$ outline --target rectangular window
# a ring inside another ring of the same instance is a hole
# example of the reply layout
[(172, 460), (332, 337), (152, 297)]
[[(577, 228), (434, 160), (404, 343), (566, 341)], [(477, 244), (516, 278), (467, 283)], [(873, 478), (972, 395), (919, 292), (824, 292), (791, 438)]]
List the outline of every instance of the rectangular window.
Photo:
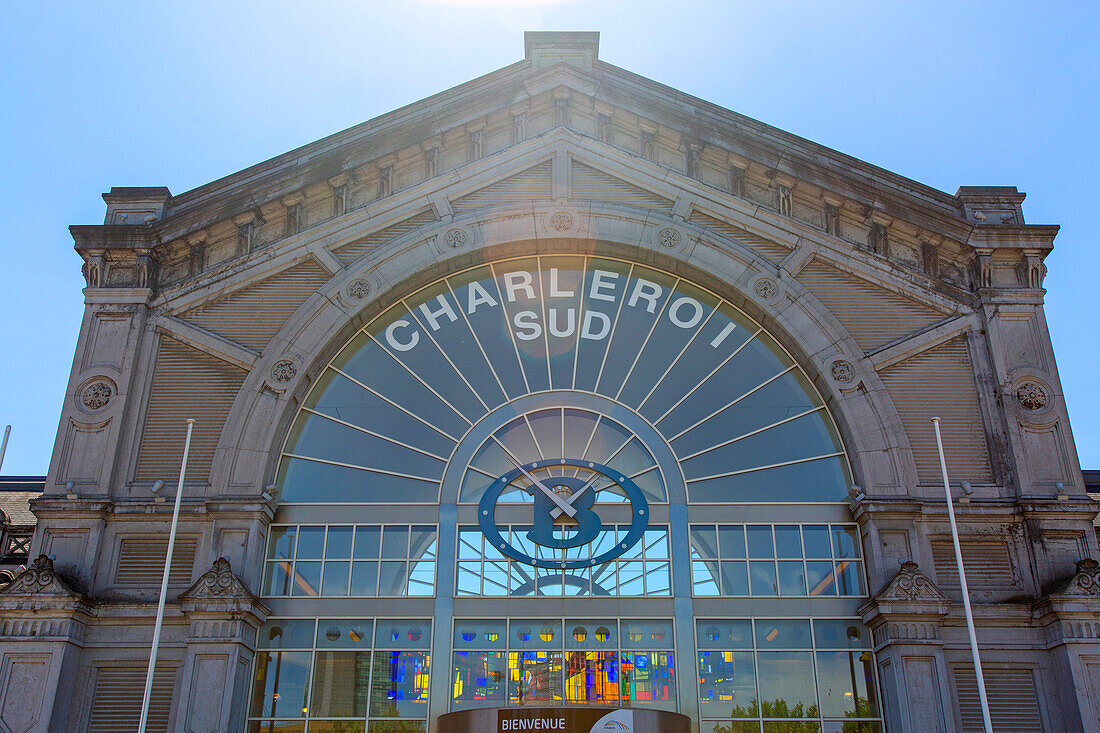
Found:
[(454, 620), (451, 710), (508, 705), (567, 704), (615, 707), (625, 705), (676, 710), (676, 702), (672, 620), (558, 619)]
[(430, 596), (434, 594), (436, 561), (437, 528), (430, 525), (273, 525), (270, 529), (263, 584), (263, 595), (309, 597)]
[(405, 731), (426, 730), (429, 678), (431, 621), (427, 619), (270, 619), (258, 632), (248, 731), (302, 731), (308, 722), (309, 730), (338, 731), (394, 730)]
[(881, 731), (881, 717), (874, 684), (874, 664), (869, 631), (857, 619), (696, 619), (701, 730), (768, 730)]
[(706, 525), (692, 524), (690, 529), (693, 593), (697, 596), (865, 596), (866, 588), (858, 531), (856, 525), (769, 525)]
[[(541, 569), (508, 558), (487, 542), (478, 527), (459, 527), (456, 596), (582, 596), (597, 595), (626, 596), (671, 596), (671, 579), (668, 530), (665, 526), (653, 526), (646, 529), (641, 539), (616, 559), (593, 567), (564, 570)], [(521, 548), (540, 560), (555, 560), (577, 559), (603, 552), (626, 536), (629, 526), (609, 526), (589, 545), (564, 551), (546, 548), (529, 541), (526, 536), (530, 526), (512, 526), (502, 529), (502, 536), (515, 547)]]

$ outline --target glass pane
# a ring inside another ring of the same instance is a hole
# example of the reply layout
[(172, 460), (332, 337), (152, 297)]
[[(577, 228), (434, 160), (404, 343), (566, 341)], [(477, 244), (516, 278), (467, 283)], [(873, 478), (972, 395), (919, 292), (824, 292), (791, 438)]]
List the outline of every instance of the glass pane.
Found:
[(722, 595), (749, 595), (749, 586), (746, 563), (742, 561), (731, 562), (721, 561)]
[(878, 717), (879, 713), (874, 695), (872, 654), (868, 652), (835, 651), (831, 652), (817, 652), (817, 663), (818, 685), (822, 715), (826, 717), (858, 717), (869, 718)]
[(693, 525), (690, 529), (690, 537), (692, 553), (692, 557), (709, 558), (714, 558), (718, 556), (717, 532), (714, 526), (700, 525)]
[(291, 595), (298, 596), (318, 596), (321, 584), (322, 562), (308, 562), (298, 561), (295, 565)]
[(746, 557), (745, 546), (745, 530), (744, 526), (738, 525), (724, 525), (718, 527), (718, 535), (721, 557), (727, 559), (738, 559)]
[(509, 647), (523, 649), (560, 649), (562, 645), (561, 635), (562, 621), (556, 620), (522, 619), (510, 621), (510, 632)]
[(759, 652), (757, 656), (759, 691), (763, 718), (804, 718), (817, 716), (817, 698), (814, 686), (814, 672), (812, 652)]
[(853, 561), (843, 560), (836, 563), (836, 572), (838, 591), (839, 595), (863, 595), (865, 591), (863, 583), (861, 563)]
[(304, 526), (299, 528), (297, 548), (297, 558), (320, 559), (323, 557), (325, 532), (325, 526)]
[(292, 561), (265, 562), (265, 570), (262, 595), (271, 596), (289, 595), (292, 566)]
[(257, 631), (257, 647), (262, 648), (307, 649), (311, 648), (314, 635), (315, 623), (313, 619), (270, 619)]
[(426, 721), (420, 720), (416, 721), (412, 720), (386, 721), (373, 720), (369, 722), (368, 733), (426, 733), (427, 729)]
[(329, 562), (324, 563), (324, 575), (322, 589), (322, 595), (327, 596), (340, 596), (347, 595), (348, 590), (348, 586), (350, 563), (345, 561)]
[(352, 567), (350, 595), (355, 596), (373, 596), (378, 594), (378, 562), (353, 562)]
[(524, 652), (509, 652), (508, 657), (509, 672), (508, 703), (514, 705), (542, 704), (562, 701), (562, 652), (538, 651), (526, 651)]
[(409, 528), (405, 526), (385, 526), (382, 539), (382, 559), (404, 559), (408, 557)]
[(410, 562), (409, 581), (407, 591), (408, 595), (413, 596), (431, 596), (434, 591), (434, 581), (435, 563), (431, 561)]
[(618, 626), (614, 619), (582, 619), (580, 620), (567, 620), (565, 626), (566, 633), (565, 640), (565, 649), (576, 650), (609, 650), (616, 649), (618, 645), (617, 636), (610, 631)]
[(426, 619), (407, 620), (409, 619), (387, 620), (380, 619), (376, 623), (375, 648), (400, 649), (426, 649), (430, 646), (431, 626), (431, 621)]
[(375, 651), (373, 661), (370, 701), (370, 716), (375, 717), (408, 717), (425, 716), (427, 712), (429, 663), (429, 654), (425, 652), (391, 651), (382, 652)]
[(858, 537), (857, 528), (853, 526), (832, 525), (832, 533), (834, 557), (839, 558), (855, 558), (859, 557), (858, 548)]
[(249, 721), (247, 729), (248, 733), (304, 733), (306, 724), (302, 721), (293, 721), (281, 720), (279, 721)]
[(619, 701), (619, 668), (617, 652), (605, 651), (576, 651), (565, 654), (565, 702), (595, 705), (617, 705)]
[(796, 730), (799, 733), (817, 733), (821, 730), (819, 722), (801, 721), (797, 722), (785, 721), (773, 721), (775, 722), (763, 721), (763, 733), (791, 733)]
[(777, 557), (782, 558), (803, 558), (800, 530), (799, 525), (779, 525), (774, 527)]
[(759, 716), (756, 692), (755, 665), (753, 652), (709, 651), (699, 653), (699, 678), (700, 712), (705, 717), (723, 717), (742, 718)]
[(325, 559), (345, 559), (351, 557), (353, 531), (353, 527), (349, 526), (330, 526), (328, 529), (327, 541), (325, 551)]
[(748, 550), (750, 558), (771, 558), (775, 557), (772, 534), (772, 529), (770, 526), (750, 525), (747, 529)]
[(315, 658), (312, 692), (310, 700), (310, 715), (322, 717), (366, 717), (368, 684), (371, 661), (371, 652), (342, 651), (332, 652), (318, 651)]
[(807, 561), (807, 582), (810, 596), (829, 596), (836, 595), (836, 587), (834, 573), (834, 566), (832, 562), (814, 561)]
[(304, 717), (305, 711), (307, 686), (311, 657), (311, 652), (264, 652), (257, 652), (251, 709), (253, 715), (289, 717)]
[(802, 561), (778, 561), (778, 567), (779, 595), (806, 595), (807, 591), (804, 567)]
[(417, 559), (434, 559), (436, 556), (436, 528), (429, 526), (413, 526), (410, 532), (410, 558)]
[(649, 621), (641, 620), (625, 619), (620, 623), (621, 633), (621, 644), (623, 648), (642, 649), (671, 649), (673, 645), (672, 622), (661, 620)]
[(366, 722), (361, 720), (349, 720), (345, 719), (337, 720), (322, 720), (311, 718), (308, 727), (309, 733), (363, 733), (366, 729)]
[(822, 729), (823, 733), (883, 733), (882, 723), (875, 721), (837, 720), (835, 721), (825, 721)]
[(699, 648), (720, 649), (753, 649), (752, 621), (745, 619), (734, 619), (732, 620), (700, 620), (697, 633), (697, 644)]
[(381, 527), (377, 526), (360, 526), (355, 528), (354, 549), (354, 557), (357, 559), (375, 559), (379, 557), (379, 550), (381, 534)]
[(761, 649), (772, 648), (782, 648), (807, 649), (811, 648), (811, 641), (809, 619), (757, 619), (755, 623), (757, 648)]
[(623, 700), (631, 700), (635, 704), (666, 709), (675, 709), (676, 696), (674, 666), (674, 655), (670, 652), (623, 652), (621, 666), (622, 673), (620, 689)]
[(452, 673), (453, 688), (452, 697), (452, 709), (463, 709), (486, 706), (501, 706), (505, 704), (507, 674), (508, 676), (507, 654), (503, 652), (471, 651), (457, 651), (453, 654)]
[(355, 619), (320, 619), (318, 623), (316, 645), (320, 648), (369, 649), (373, 635), (373, 624), (371, 620)]
[(813, 623), (815, 639), (815, 647), (819, 649), (870, 649), (872, 640), (869, 630), (856, 619), (815, 619)]
[(294, 557), (294, 547), (297, 529), (297, 526), (274, 526), (270, 528), (267, 558), (275, 558), (288, 559)]
[(397, 596), (404, 595), (406, 591), (407, 571), (407, 563), (403, 562), (384, 561), (380, 565), (380, 571), (379, 596)]
[(771, 596), (777, 594), (776, 570), (774, 561), (754, 561), (749, 563), (752, 596)]
[(502, 620), (456, 620), (454, 626), (453, 645), (455, 649), (506, 649), (506, 622)]
[(824, 525), (808, 525), (803, 527), (803, 535), (805, 546), (805, 556), (808, 558), (831, 558), (831, 545), (829, 537), (828, 527)]
[(705, 562), (695, 561), (692, 565), (693, 591), (694, 595), (699, 596), (713, 596), (719, 594), (718, 581), (718, 561)]

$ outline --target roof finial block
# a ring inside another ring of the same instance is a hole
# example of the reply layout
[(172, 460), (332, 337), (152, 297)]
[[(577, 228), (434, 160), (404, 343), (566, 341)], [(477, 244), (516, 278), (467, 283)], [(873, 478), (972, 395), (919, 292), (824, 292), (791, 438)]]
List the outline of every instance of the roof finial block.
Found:
[(586, 69), (591, 68), (598, 57), (599, 31), (528, 31), (524, 33), (525, 45), (525, 58), (531, 60), (533, 68), (539, 70), (562, 62)]

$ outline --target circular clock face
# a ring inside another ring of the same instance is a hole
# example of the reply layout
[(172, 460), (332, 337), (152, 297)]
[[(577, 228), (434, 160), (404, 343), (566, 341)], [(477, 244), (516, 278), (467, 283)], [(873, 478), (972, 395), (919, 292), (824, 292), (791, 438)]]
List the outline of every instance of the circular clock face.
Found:
[[(505, 556), (531, 565), (569, 569), (597, 566), (622, 555), (643, 537), (649, 518), (649, 507), (642, 490), (629, 477), (605, 464), (579, 459), (564, 458), (522, 464), (512, 459), (514, 467), (492, 482), (483, 494), (478, 506), (479, 525), (487, 540)], [(627, 532), (613, 545), (585, 559), (552, 559), (531, 557), (505, 540), (496, 524), (495, 512), (500, 496), (517, 488), (532, 497), (532, 525), (526, 538), (539, 546), (563, 550), (589, 544), (598, 538), (605, 527), (597, 507), (601, 492), (607, 492), (626, 499), (630, 506), (631, 523)]]

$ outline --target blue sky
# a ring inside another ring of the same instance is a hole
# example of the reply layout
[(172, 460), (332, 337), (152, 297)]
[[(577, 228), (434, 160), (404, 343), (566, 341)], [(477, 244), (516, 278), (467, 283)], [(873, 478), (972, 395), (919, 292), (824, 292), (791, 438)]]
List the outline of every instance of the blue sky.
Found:
[(101, 193), (113, 186), (165, 185), (176, 194), (523, 58), (523, 30), (600, 30), (601, 59), (953, 194), (959, 185), (1015, 185), (1029, 195), (1024, 205), (1027, 222), (1063, 225), (1048, 263), (1046, 312), (1082, 465), (1100, 469), (1100, 390), (1091, 382), (1099, 327), (1093, 299), (1100, 250), (1094, 239), (1100, 93), (1100, 4), (1089, 2), (702, 2), (483, 0), (362, 0), (355, 2), (6, 3), (0, 37), (0, 214), (0, 355), (0, 424), (14, 424), (3, 474), (46, 473), (83, 310), (81, 267), (66, 226), (103, 221)]

